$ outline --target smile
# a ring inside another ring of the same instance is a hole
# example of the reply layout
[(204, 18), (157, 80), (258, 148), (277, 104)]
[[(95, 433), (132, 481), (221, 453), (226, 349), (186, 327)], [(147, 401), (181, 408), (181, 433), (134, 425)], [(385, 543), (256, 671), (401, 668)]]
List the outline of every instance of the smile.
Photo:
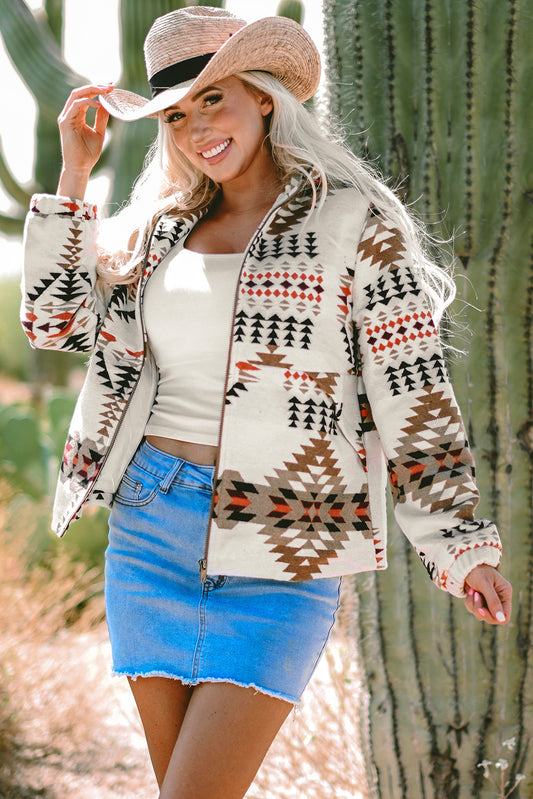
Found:
[(200, 153), (203, 158), (208, 159), (213, 157), (224, 151), (229, 145), (231, 141), (231, 138), (229, 138), (219, 145), (216, 146), (211, 149), (204, 151)]

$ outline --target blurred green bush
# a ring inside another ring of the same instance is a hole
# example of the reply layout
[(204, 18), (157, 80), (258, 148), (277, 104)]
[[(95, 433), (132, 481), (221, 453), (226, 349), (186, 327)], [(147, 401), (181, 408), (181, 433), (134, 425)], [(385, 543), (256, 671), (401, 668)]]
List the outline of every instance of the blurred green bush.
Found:
[(87, 356), (67, 353), (31, 349), (19, 321), (19, 312), (21, 297), (19, 279), (7, 279), (0, 282), (0, 373), (16, 379), (34, 384), (36, 387), (43, 383), (49, 383), (55, 386), (66, 386), (71, 369), (82, 366), (86, 363)]
[(28, 345), (28, 341), (22, 330), (19, 318), (19, 311), (21, 295), (19, 282), (14, 279), (2, 280), (0, 288), (0, 372), (19, 380), (31, 380), (33, 368), (33, 357), (34, 352)]
[(18, 402), (0, 406), (0, 480), (3, 486), (5, 519), (4, 532), (8, 538), (15, 537), (24, 544), (25, 559), (29, 567), (50, 565), (59, 547), (74, 560), (86, 563), (88, 567), (103, 566), (103, 556), (107, 540), (107, 512), (103, 509), (88, 509), (83, 516), (70, 530), (64, 541), (59, 542), (50, 530), (51, 505), (68, 426), (75, 404), (75, 393), (55, 390), (35, 408), (29, 403)]

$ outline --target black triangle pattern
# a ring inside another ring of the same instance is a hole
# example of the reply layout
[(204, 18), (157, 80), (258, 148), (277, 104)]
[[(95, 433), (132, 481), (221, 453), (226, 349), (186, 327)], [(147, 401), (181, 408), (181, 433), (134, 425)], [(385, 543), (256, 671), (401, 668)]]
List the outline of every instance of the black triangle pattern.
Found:
[(291, 396), (288, 401), (289, 419), (289, 427), (300, 428), (311, 431), (336, 435), (337, 431), (336, 423), (337, 419), (337, 410), (334, 403), (323, 399), (314, 399), (310, 397), (305, 400), (295, 396)]
[(105, 357), (103, 351), (97, 350), (94, 355), (94, 359), (96, 364), (97, 373), (103, 386), (107, 389), (113, 390), (113, 383), (110, 375), (108, 371)]
[(266, 316), (259, 312), (250, 315), (242, 308), (237, 312), (234, 330), (234, 342), (249, 341), (255, 345), (262, 346), (300, 347), (306, 350), (310, 348), (313, 325), (312, 319), (306, 318), (299, 320), (292, 315), (282, 319), (278, 314)]
[(130, 285), (123, 284), (115, 287), (112, 294), (108, 307), (108, 312), (115, 315), (121, 320), (127, 322), (135, 320), (135, 292), (131, 292)]
[(233, 383), (228, 389), (226, 393), (225, 402), (226, 405), (230, 405), (234, 399), (238, 398), (241, 392), (247, 391), (245, 383), (241, 380), (240, 380)]
[(285, 235), (278, 234), (271, 238), (263, 233), (259, 235), (250, 248), (249, 255), (253, 257), (257, 262), (261, 263), (268, 258), (273, 261), (282, 260), (287, 263), (292, 259), (300, 258), (303, 253), (307, 259), (314, 259), (318, 257), (317, 240), (317, 236), (315, 232), (307, 232), (303, 237), (296, 234)]
[(27, 296), (30, 301), (33, 302), (37, 301), (56, 280), (62, 276), (63, 272), (50, 272), (48, 277), (42, 277), (38, 283), (33, 285), (33, 291), (27, 289)]
[(447, 367), (445, 360), (439, 353), (435, 353), (426, 359), (421, 356), (417, 358), (412, 362), (403, 361), (397, 366), (389, 366), (384, 370), (391, 392), (395, 396), (404, 393), (420, 389), (433, 383), (440, 383), (448, 378)]
[(76, 353), (79, 352), (91, 352), (93, 345), (93, 335), (86, 333), (75, 333), (66, 338), (61, 348), (64, 351)]
[(375, 282), (364, 287), (364, 291), (366, 296), (365, 305), (367, 311), (371, 311), (377, 305), (386, 305), (395, 300), (403, 300), (410, 295), (420, 296), (420, 288), (419, 283), (416, 277), (410, 270), (404, 269), (396, 269), (389, 271), (384, 271), (380, 273)]
[(74, 302), (78, 299), (87, 295), (88, 285), (90, 286), (89, 274), (84, 270), (65, 270), (58, 278), (51, 293), (52, 297), (62, 303)]

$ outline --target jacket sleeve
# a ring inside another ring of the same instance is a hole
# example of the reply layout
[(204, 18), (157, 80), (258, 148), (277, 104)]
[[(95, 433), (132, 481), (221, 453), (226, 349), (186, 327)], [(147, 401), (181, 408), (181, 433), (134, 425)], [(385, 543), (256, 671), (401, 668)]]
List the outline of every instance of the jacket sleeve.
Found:
[(448, 375), (440, 344), (439, 332), (433, 320), (426, 293), (415, 270), (403, 236), (384, 215), (370, 210), (358, 247), (354, 280), (354, 318), (365, 386), (371, 413), (387, 463), (396, 520), (437, 585), (457, 596), (464, 596), (464, 580), (471, 569), (480, 564), (499, 565), (501, 545), (497, 529), (490, 521), (473, 517), (479, 496), (474, 477), (475, 469), (464, 426)]
[(106, 292), (96, 274), (97, 257), (96, 244), (98, 225), (96, 207), (82, 201), (58, 196), (40, 194), (32, 198), (24, 233), (24, 261), (22, 285), (21, 323), (32, 347), (38, 349), (51, 349), (72, 352), (92, 352), (105, 313), (106, 305)]

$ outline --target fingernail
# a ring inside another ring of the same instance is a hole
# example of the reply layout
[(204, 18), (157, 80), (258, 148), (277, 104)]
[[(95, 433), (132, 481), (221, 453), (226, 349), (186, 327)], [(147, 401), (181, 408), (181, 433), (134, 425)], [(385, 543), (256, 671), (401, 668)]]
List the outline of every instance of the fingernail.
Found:
[(473, 595), (474, 591), (474, 589), (473, 588), (469, 588), (468, 591), (468, 595), (471, 596)]
[(481, 608), (479, 608), (479, 611), (480, 615), (484, 616), (485, 614), (485, 609)]
[(502, 622), (502, 623), (506, 621), (505, 616), (505, 615), (502, 611), (498, 611), (500, 612), (497, 612), (495, 618), (498, 620), (496, 621)]

